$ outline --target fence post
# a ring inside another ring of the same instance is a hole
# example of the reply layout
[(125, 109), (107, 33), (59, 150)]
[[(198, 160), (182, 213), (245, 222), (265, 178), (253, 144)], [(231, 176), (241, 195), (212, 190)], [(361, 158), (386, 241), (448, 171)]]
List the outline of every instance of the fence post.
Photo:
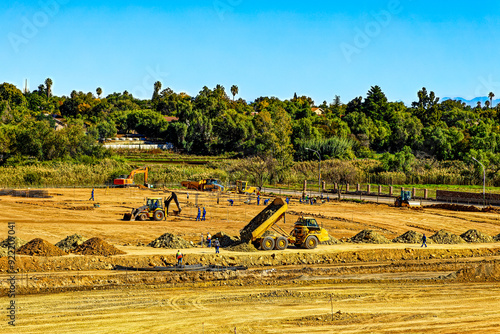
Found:
[(389, 186), (389, 196), (393, 196), (393, 186)]
[(307, 180), (304, 180), (303, 189), (303, 193), (302, 197), (304, 198), (306, 196), (307, 188)]
[(346, 193), (350, 192), (349, 191), (349, 185), (347, 182), (346, 187)]
[(360, 192), (360, 185), (359, 182), (356, 186), (356, 192)]
[(416, 188), (412, 188), (412, 198), (415, 198), (416, 196)]
[(367, 186), (367, 194), (369, 195), (371, 192), (371, 186), (369, 183)]
[(378, 196), (380, 196), (382, 192), (382, 187), (380, 184), (378, 187)]
[(428, 198), (428, 189), (424, 189), (424, 199), (427, 200)]

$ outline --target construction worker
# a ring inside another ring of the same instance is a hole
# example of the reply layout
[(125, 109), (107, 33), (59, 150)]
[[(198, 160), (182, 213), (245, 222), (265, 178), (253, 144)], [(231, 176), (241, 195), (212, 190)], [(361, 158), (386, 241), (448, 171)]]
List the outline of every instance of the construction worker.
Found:
[(215, 239), (214, 243), (215, 249), (216, 250), (215, 253), (218, 254), (219, 252), (220, 243), (218, 239)]
[(423, 234), (422, 239), (422, 243), (421, 247), (425, 247), (423, 246), (427, 247), (426, 241), (427, 239), (425, 234)]
[(233, 206), (234, 202), (232, 199), (229, 199), (228, 201), (230, 204), (230, 206)]
[(90, 200), (95, 201), (94, 196), (94, 189), (93, 187), (91, 194), (91, 196), (89, 200), (90, 202)]
[(189, 193), (187, 191), (186, 196), (187, 194), (187, 199), (189, 199)]
[(198, 213), (196, 219), (196, 221), (200, 221), (201, 219), (201, 209), (198, 205)]
[(203, 212), (202, 219), (200, 220), (205, 221), (206, 214), (206, 210), (204, 206), (203, 208)]
[(268, 205), (269, 199), (265, 199), (264, 201), (264, 205)]
[(211, 248), (211, 237), (210, 233), (207, 233), (207, 240), (208, 248)]
[(177, 266), (182, 266), (182, 263), (183, 255), (180, 251), (179, 249), (176, 255), (177, 262)]
[(330, 199), (328, 194), (327, 197), (327, 202), (330, 202)]
[(257, 198), (257, 205), (260, 205), (260, 195), (258, 195)]
[(287, 205), (289, 205), (289, 197), (286, 197), (286, 201), (285, 199)]

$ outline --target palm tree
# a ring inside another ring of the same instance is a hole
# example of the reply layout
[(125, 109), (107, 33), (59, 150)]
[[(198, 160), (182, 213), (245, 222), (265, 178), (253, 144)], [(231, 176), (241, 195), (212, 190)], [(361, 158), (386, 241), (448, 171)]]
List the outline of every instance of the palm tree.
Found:
[(102, 90), (99, 86), (96, 90), (96, 92), (99, 98), (100, 98), (100, 97), (102, 93)]
[(490, 105), (490, 101), (488, 100), (486, 100), (485, 103), (485, 108), (488, 109), (489, 109)]
[(233, 85), (231, 88), (231, 92), (233, 96), (233, 102), (236, 94), (237, 95), (239, 93), (239, 89), (237, 85)]
[(45, 81), (45, 83), (47, 91), (47, 99), (49, 99), (51, 95), (51, 88), (53, 84), (53, 83), (52, 79), (48, 78)]
[(493, 99), (495, 96), (496, 95), (492, 92), (489, 92), (488, 96), (490, 99), (490, 106), (493, 107)]

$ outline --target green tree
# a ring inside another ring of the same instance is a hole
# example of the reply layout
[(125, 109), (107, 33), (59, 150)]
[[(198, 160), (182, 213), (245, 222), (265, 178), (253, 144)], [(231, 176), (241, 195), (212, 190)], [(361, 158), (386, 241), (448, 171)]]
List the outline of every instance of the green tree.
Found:
[(496, 95), (492, 92), (489, 92), (488, 96), (490, 100), (490, 106), (493, 107), (493, 99), (495, 96)]
[(101, 86), (100, 88), (99, 86), (96, 90), (96, 92), (98, 96), (98, 98), (101, 98), (102, 90)]
[(237, 85), (233, 85), (231, 88), (231, 92), (233, 96), (233, 102), (236, 94), (237, 95), (239, 93), (239, 89)]
[(47, 92), (47, 100), (51, 97), (52, 93), (52, 87), (53, 83), (52, 79), (48, 78), (45, 80), (45, 84)]

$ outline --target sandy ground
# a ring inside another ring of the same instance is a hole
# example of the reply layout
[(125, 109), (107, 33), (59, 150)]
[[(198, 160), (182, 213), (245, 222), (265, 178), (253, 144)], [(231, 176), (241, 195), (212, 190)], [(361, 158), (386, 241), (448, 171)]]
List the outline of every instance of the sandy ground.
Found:
[[(419, 245), (390, 244), (386, 245), (346, 244), (321, 246), (314, 250), (289, 249), (271, 253), (284, 259), (302, 255), (308, 261), (283, 265), (265, 264), (270, 254), (257, 253), (250, 256), (263, 257), (245, 274), (197, 277), (163, 274), (140, 274), (132, 280), (129, 275), (103, 270), (73, 272), (40, 273), (40, 282), (70, 280), (87, 283), (86, 288), (20, 295), (16, 297), (17, 307), (17, 328), (8, 327), (5, 312), (0, 318), (0, 332), (8, 333), (284, 333), (500, 333), (500, 285), (498, 277), (472, 274), (463, 279), (441, 279), (461, 270), (473, 270), (485, 261), (498, 261), (500, 243), (448, 245), (429, 245), (429, 249), (423, 251)], [(155, 249), (136, 245), (148, 242), (167, 232), (179, 235), (190, 241), (199, 242), (200, 234), (224, 232), (235, 236), (264, 206), (244, 203), (246, 196), (232, 195), (236, 206), (230, 207), (226, 197), (217, 198), (215, 194), (202, 194), (178, 192), (183, 210), (179, 217), (170, 217), (160, 222), (127, 222), (121, 220), (123, 214), (143, 204), (146, 197), (168, 197), (170, 191), (131, 189), (95, 189), (96, 202), (88, 201), (91, 189), (49, 189), (52, 199), (1, 197), (0, 239), (7, 237), (7, 222), (16, 221), (16, 236), (28, 241), (38, 237), (54, 243), (76, 232), (88, 238), (98, 236), (128, 253), (123, 258), (151, 258), (156, 255), (170, 258), (176, 250)], [(292, 199), (289, 211), (306, 214), (322, 214), (325, 219), (316, 219), (336, 238), (352, 237), (363, 229), (372, 229), (391, 239), (411, 229), (430, 236), (442, 228), (459, 235), (473, 228), (492, 236), (500, 234), (500, 214), (457, 212), (433, 209), (415, 210), (391, 207), (385, 204), (331, 203), (310, 206)], [(202, 257), (214, 256), (213, 251), (204, 247), (182, 250), (187, 255)], [(195, 222), (196, 203), (207, 207), (207, 222)], [(298, 215), (289, 214), (283, 228), (291, 230)], [(338, 262), (338, 258), (348, 253), (357, 254), (357, 259)], [(249, 256), (245, 253), (234, 253), (221, 250), (224, 257)], [(379, 258), (375, 256), (362, 259), (359, 254), (385, 254)], [(8, 297), (0, 297), (2, 309), (10, 302)], [(324, 258), (336, 260), (331, 265), (325, 264)], [(408, 258), (401, 257), (401, 252), (414, 254)], [(314, 264), (320, 257), (323, 262)]]

